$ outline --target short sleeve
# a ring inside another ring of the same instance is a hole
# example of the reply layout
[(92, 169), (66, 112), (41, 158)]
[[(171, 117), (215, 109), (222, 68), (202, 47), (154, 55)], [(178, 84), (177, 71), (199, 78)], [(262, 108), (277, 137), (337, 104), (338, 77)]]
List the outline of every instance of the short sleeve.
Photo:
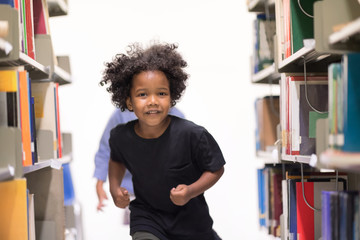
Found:
[(226, 163), (220, 148), (216, 141), (210, 133), (205, 129), (204, 130), (201, 135), (196, 149), (196, 153), (195, 156), (197, 164), (202, 171), (209, 171), (214, 172), (220, 169)]
[(110, 153), (110, 157), (112, 161), (123, 163), (121, 156), (121, 155), (118, 148), (115, 147), (118, 145), (120, 145), (115, 141), (117, 140), (116, 133), (117, 128), (115, 128), (111, 130), (110, 135), (109, 141)]

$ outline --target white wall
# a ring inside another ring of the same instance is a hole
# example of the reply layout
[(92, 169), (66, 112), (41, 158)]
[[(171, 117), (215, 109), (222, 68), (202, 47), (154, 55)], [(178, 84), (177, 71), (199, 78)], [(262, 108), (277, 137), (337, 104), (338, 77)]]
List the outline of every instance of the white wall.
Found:
[(158, 0), (105, 0), (99, 1), (69, 0), (69, 15), (64, 17), (55, 17), (50, 20), (50, 24), (55, 53), (59, 55), (70, 55), (73, 78), (73, 84), (60, 87), (61, 130), (73, 133), (73, 161), (71, 166), (77, 198), (82, 205), (85, 235), (87, 240), (95, 240), (130, 239), (127, 226), (122, 225), (122, 210), (115, 208), (110, 199), (104, 212), (96, 212), (97, 197), (95, 191), (95, 181), (92, 177), (94, 166), (94, 157), (102, 131), (113, 109), (105, 88), (98, 85), (106, 61), (110, 61), (115, 54), (123, 52), (128, 44), (137, 41), (147, 44), (152, 39), (179, 43), (179, 49), (188, 63), (188, 73), (191, 75), (186, 92), (178, 106), (185, 114), (187, 118), (207, 128), (217, 140), (226, 159), (225, 174), (217, 184), (207, 192), (206, 196), (214, 222), (214, 227), (225, 240), (246, 239), (262, 239), (263, 235), (258, 233), (257, 214), (257, 197), (256, 166), (261, 166), (254, 156), (254, 114), (253, 107), (255, 97), (270, 92), (269, 87), (250, 85), (249, 61), (252, 45), (252, 20), (254, 15), (247, 12), (245, 1), (237, 0), (184, 0), (180, 1)]

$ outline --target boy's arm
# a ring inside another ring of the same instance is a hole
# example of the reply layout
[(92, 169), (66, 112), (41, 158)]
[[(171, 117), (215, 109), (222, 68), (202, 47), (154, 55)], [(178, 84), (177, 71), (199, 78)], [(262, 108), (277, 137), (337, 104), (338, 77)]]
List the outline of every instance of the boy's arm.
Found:
[(188, 185), (182, 184), (179, 185), (175, 188), (171, 189), (170, 196), (170, 198), (174, 204), (181, 206), (186, 204), (189, 200), (203, 193), (214, 185), (220, 178), (223, 175), (224, 171), (224, 167), (223, 167), (218, 170), (214, 172), (206, 171), (205, 171), (197, 181), (192, 184)]
[(130, 196), (128, 192), (125, 188), (121, 187), (120, 186), (123, 178), (125, 174), (126, 169), (124, 164), (117, 162), (114, 161), (110, 159), (109, 164), (109, 178), (110, 192), (112, 196), (114, 202), (117, 207), (124, 208), (129, 205), (130, 201)]

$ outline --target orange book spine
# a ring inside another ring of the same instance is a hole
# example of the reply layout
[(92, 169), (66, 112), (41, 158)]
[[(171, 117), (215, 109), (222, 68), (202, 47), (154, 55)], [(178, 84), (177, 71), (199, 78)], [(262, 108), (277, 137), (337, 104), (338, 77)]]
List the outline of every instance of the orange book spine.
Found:
[(28, 166), (32, 165), (32, 161), (31, 140), (30, 117), (30, 109), (29, 94), (28, 90), (29, 90), (27, 75), (27, 71), (22, 71), (20, 72), (19, 73), (19, 83), (20, 105), (20, 116), (21, 128), (23, 152), (23, 166)]

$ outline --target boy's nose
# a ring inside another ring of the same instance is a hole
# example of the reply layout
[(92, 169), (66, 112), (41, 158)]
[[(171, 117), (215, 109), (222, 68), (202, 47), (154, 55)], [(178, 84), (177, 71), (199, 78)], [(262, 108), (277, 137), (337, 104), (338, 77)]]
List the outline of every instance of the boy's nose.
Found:
[(157, 105), (158, 104), (157, 97), (153, 95), (151, 95), (149, 101), (149, 105)]

